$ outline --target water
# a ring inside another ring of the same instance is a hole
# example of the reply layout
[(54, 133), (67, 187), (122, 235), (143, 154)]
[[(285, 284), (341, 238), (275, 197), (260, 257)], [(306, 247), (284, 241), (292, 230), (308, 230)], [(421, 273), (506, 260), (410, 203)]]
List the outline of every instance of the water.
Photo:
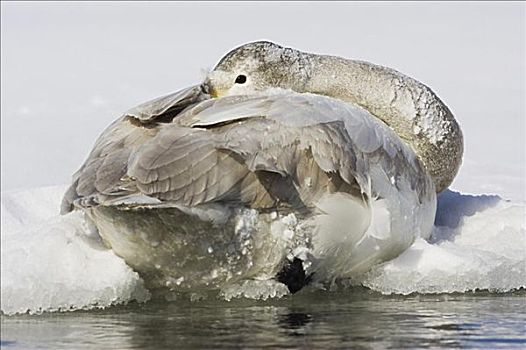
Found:
[(211, 300), (193, 302), (153, 300), (143, 304), (134, 303), (100, 310), (53, 313), (38, 315), (2, 316), (2, 349), (28, 349), (33, 348), (56, 349), (112, 348), (119, 349), (154, 348), (354, 348), (505, 348), (526, 348), (526, 290), (497, 294), (485, 292), (459, 294), (386, 296), (361, 288), (341, 292), (305, 291), (280, 300), (260, 301), (237, 299), (230, 302)]

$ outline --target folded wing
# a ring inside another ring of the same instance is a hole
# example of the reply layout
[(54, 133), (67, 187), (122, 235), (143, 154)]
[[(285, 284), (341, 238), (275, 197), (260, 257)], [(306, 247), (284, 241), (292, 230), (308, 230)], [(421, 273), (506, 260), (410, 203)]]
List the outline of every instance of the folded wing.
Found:
[[(84, 165), (74, 176), (74, 182), (64, 200), (64, 211), (70, 211), (74, 206), (117, 205), (148, 207), (177, 205), (190, 207), (218, 202), (261, 209), (279, 206), (307, 209), (325, 193), (346, 192), (364, 198), (387, 195), (396, 188), (393, 181), (402, 176), (409, 177), (409, 186), (414, 189), (419, 197), (426, 196), (433, 186), (426, 179), (425, 172), (410, 149), (396, 138), (390, 129), (370, 116), (366, 111), (329, 98), (315, 95), (288, 93), (247, 97), (240, 96), (200, 101), (201, 97), (188, 98), (188, 92), (179, 95), (187, 99), (185, 103), (173, 102), (140, 109), (148, 113), (132, 112), (115, 122), (102, 134)], [(372, 189), (371, 182), (380, 182), (377, 190)], [(161, 111), (177, 114), (167, 118)]]

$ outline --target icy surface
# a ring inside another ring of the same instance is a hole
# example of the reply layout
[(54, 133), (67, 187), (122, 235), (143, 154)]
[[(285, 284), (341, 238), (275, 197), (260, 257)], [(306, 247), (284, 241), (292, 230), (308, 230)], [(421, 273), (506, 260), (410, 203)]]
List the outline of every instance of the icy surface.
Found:
[(526, 241), (525, 208), (524, 203), (516, 203), (505, 201), (497, 196), (482, 195), (478, 196), (465, 195), (447, 190), (440, 198), (434, 230), (429, 241), (419, 239), (399, 257), (370, 271), (361, 283), (370, 288), (388, 294), (394, 293), (407, 294), (415, 292), (424, 293), (438, 293), (461, 292), (480, 289), (503, 292), (526, 287)]
[(138, 275), (110, 250), (105, 249), (90, 233), (81, 213), (74, 213), (63, 216), (57, 216), (61, 197), (66, 187), (58, 186), (22, 191), (15, 191), (2, 194), (1, 269), (1, 309), (4, 314), (25, 313), (37, 313), (48, 311), (99, 308), (133, 300), (144, 301), (149, 298), (149, 292), (142, 287), (142, 282)]
[[(58, 208), (65, 187), (59, 186), (2, 193), (1, 311), (6, 314), (104, 307), (133, 300), (143, 301), (148, 299), (149, 293), (142, 285), (141, 279), (121, 259), (105, 248), (97, 241), (80, 213), (57, 216)], [(359, 281), (371, 289), (388, 294), (458, 292), (479, 289), (503, 292), (526, 286), (526, 235), (524, 203), (506, 201), (497, 196), (480, 195), (476, 196), (447, 191), (439, 197), (438, 211), (433, 233), (429, 241), (418, 240), (401, 256), (376, 268)], [(258, 298), (279, 297), (289, 294), (283, 285), (266, 281), (252, 281), (223, 290), (222, 294), (225, 299), (240, 297)], [(293, 224), (294, 218), (288, 216), (282, 225)]]
[(265, 300), (269, 298), (279, 298), (289, 294), (289, 291), (285, 285), (273, 280), (247, 280), (238, 284), (234, 284), (222, 290), (220, 295), (226, 300), (230, 300), (234, 298), (245, 297), (245, 298)]

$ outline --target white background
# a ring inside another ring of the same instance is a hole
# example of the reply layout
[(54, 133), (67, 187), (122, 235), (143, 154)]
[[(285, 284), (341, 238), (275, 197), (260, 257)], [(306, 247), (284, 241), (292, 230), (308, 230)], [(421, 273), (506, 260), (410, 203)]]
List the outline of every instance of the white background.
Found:
[(525, 3), (249, 3), (49, 3), (1, 2), (1, 158), (2, 190), (68, 183), (71, 175), (82, 163), (100, 132), (126, 109), (144, 101), (199, 82), (203, 76), (230, 49), (249, 41), (265, 39), (302, 50), (365, 60), (395, 68), (429, 85), (449, 106), (461, 124), (465, 137), (464, 165), (452, 188), (470, 193), (496, 193), (505, 197), (525, 200)]

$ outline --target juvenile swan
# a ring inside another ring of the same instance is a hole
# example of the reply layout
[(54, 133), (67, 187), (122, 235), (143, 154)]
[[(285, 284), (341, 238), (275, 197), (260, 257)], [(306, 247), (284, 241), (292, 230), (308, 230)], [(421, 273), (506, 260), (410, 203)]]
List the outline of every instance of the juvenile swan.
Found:
[(192, 291), (205, 289), (236, 290), (254, 297), (280, 295), (298, 290), (310, 280), (323, 283), (364, 273), (374, 265), (393, 258), (409, 247), (417, 236), (428, 237), (433, 224), (436, 206), (436, 195), (451, 183), (460, 166), (463, 148), (461, 131), (451, 112), (428, 87), (391, 69), (364, 62), (306, 53), (267, 42), (255, 42), (241, 46), (226, 55), (201, 84), (146, 103), (127, 112), (104, 131), (84, 164), (76, 174), (63, 202), (63, 213), (81, 209), (94, 224), (106, 244), (142, 276), (151, 288), (166, 287), (178, 291)]

